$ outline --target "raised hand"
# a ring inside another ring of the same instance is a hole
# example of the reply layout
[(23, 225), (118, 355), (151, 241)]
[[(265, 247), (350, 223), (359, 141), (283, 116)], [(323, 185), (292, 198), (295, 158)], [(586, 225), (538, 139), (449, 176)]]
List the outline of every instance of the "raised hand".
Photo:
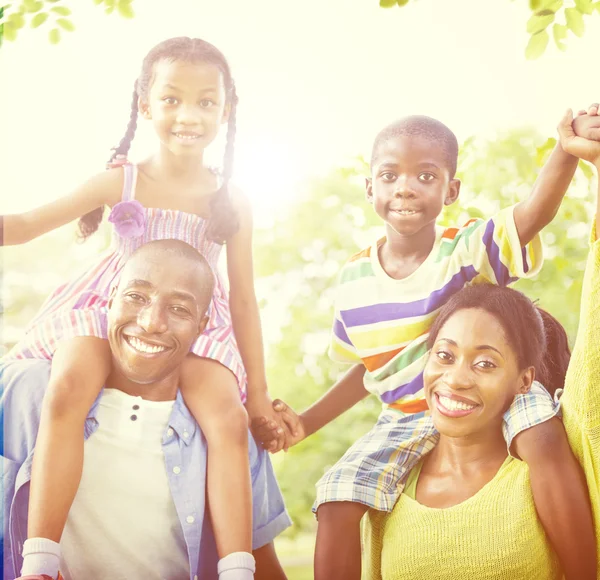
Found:
[(560, 141), (563, 150), (572, 155), (596, 165), (600, 164), (600, 115), (598, 115), (598, 104), (594, 104), (589, 108), (587, 113), (579, 115), (574, 121), (573, 117), (573, 113), (571, 109), (567, 111), (558, 126)]

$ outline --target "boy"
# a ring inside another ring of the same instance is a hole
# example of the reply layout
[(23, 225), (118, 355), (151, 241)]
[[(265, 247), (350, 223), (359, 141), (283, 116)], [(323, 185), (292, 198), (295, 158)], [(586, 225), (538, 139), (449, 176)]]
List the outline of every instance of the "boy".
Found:
[[(542, 265), (542, 250), (538, 234), (555, 216), (578, 162), (557, 145), (538, 178), (529, 198), (485, 221), (473, 219), (461, 228), (442, 228), (435, 223), (444, 206), (457, 201), (461, 183), (455, 176), (458, 152), (457, 138), (444, 124), (425, 116), (407, 117), (384, 128), (375, 139), (371, 161), (371, 176), (367, 181), (367, 198), (386, 225), (386, 237), (351, 258), (340, 273), (330, 354), (334, 360), (356, 365), (297, 421), (282, 401), (277, 406), (291, 427), (287, 444), (297, 443), (357, 403), (370, 392), (379, 396), (385, 407), (375, 427), (352, 446), (340, 460), (317, 484), (317, 498), (314, 508), (319, 519), (315, 560), (315, 580), (360, 579), (360, 519), (369, 508), (391, 511), (414, 464), (438, 442), (429, 418), (422, 390), (422, 373), (428, 354), (426, 345), (427, 333), (440, 307), (463, 286), (478, 283), (509, 284), (520, 277), (534, 276)], [(529, 464), (535, 505), (567, 578), (596, 578), (595, 539), (588, 494), (578, 464), (569, 447), (562, 424), (556, 417), (560, 408), (538, 383), (528, 394), (518, 397), (504, 417), (504, 432), (509, 451)], [(590, 115), (578, 117), (575, 129), (584, 138), (598, 119), (590, 108)], [(265, 418), (264, 440), (266, 448), (272, 438)], [(451, 411), (461, 403), (449, 402)], [(560, 123), (571, 123), (567, 116)]]

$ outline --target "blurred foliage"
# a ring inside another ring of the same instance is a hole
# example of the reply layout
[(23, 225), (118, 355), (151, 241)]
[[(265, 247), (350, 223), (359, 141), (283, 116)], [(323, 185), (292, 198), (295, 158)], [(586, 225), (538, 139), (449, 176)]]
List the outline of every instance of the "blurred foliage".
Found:
[[(565, 42), (570, 32), (579, 38), (585, 34), (585, 18), (591, 16), (595, 11), (600, 13), (600, 1), (588, 0), (527, 0), (531, 11), (531, 15), (526, 25), (527, 32), (530, 36), (525, 52), (525, 57), (532, 60), (539, 58), (545, 51), (548, 45), (551, 33), (555, 44), (562, 52), (568, 48)], [(407, 5), (410, 0), (379, 0), (380, 7), (389, 8)]]
[[(0, 9), (0, 47), (4, 39), (14, 42), (20, 31), (28, 25), (32, 28), (37, 28), (41, 26), (50, 27), (48, 31), (48, 39), (51, 44), (57, 44), (60, 40), (63, 32), (71, 32), (75, 30), (75, 26), (70, 18), (72, 11), (66, 4), (75, 4), (61, 0), (21, 0), (4, 4)], [(95, 5), (102, 5), (106, 14), (116, 13), (125, 18), (133, 18), (135, 14), (132, 6), (133, 0), (92, 0)]]
[[(304, 193), (275, 219), (273, 227), (256, 231), (255, 262), (257, 285), (265, 326), (277, 328), (268, 345), (267, 370), (272, 395), (283, 399), (297, 410), (302, 410), (323, 395), (345, 369), (329, 360), (326, 354), (333, 312), (333, 298), (337, 273), (349, 256), (369, 244), (383, 233), (383, 228), (365, 198), (364, 181), (369, 169), (363, 159), (306, 186)], [(554, 140), (545, 140), (531, 130), (511, 130), (491, 140), (469, 138), (460, 149), (459, 176), (463, 182), (459, 202), (445, 209), (441, 222), (447, 224), (461, 224), (470, 217), (487, 216), (528, 196), (539, 170), (554, 145)], [(590, 193), (593, 172), (583, 163), (556, 218), (543, 232), (546, 261), (542, 271), (534, 281), (520, 281), (516, 286), (558, 317), (573, 340), (577, 328), (581, 279), (587, 252), (589, 228), (594, 209)], [(4, 343), (16, 341), (41, 303), (53, 288), (90, 262), (92, 257), (108, 245), (106, 222), (102, 231), (84, 244), (76, 244), (72, 225), (20, 247), (3, 248), (4, 274)], [(369, 397), (338, 420), (284, 454), (274, 455), (273, 460), (288, 508), (296, 524), (290, 534), (312, 530), (315, 522), (310, 510), (314, 497), (314, 484), (328, 467), (334, 463), (352, 443), (372, 426), (380, 410), (380, 403), (373, 397)]]

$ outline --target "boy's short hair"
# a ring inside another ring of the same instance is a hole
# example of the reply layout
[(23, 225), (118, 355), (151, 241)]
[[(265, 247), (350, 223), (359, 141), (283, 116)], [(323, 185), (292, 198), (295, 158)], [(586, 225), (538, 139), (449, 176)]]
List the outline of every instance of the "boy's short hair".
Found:
[(443, 147), (446, 153), (450, 177), (453, 179), (457, 168), (458, 148), (458, 141), (454, 133), (445, 125), (439, 121), (430, 117), (421, 115), (415, 115), (402, 118), (388, 125), (381, 130), (376, 137), (372, 148), (371, 165), (372, 168), (376, 160), (378, 151), (381, 145), (390, 139), (400, 136), (420, 136), (440, 143)]

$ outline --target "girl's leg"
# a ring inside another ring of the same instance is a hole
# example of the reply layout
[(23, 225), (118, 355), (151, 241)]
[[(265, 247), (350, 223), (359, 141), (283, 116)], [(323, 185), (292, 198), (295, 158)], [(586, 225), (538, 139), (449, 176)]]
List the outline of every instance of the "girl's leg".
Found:
[(314, 564), (315, 580), (361, 580), (361, 553), (360, 522), (363, 516), (368, 511), (368, 506), (357, 502), (337, 501), (320, 505), (317, 512), (318, 522)]
[(232, 372), (220, 363), (189, 354), (182, 366), (180, 388), (186, 404), (197, 421), (206, 438), (208, 447), (207, 487), (210, 512), (219, 558), (235, 552), (252, 552), (252, 507), (251, 484), (248, 450), (248, 417), (240, 398), (237, 380)]
[(44, 398), (33, 463), (29, 505), (28, 538), (43, 538), (59, 542), (81, 478), (83, 462), (84, 422), (90, 409), (110, 372), (111, 358), (108, 341), (93, 337), (78, 337), (62, 342), (53, 358), (48, 389)]

